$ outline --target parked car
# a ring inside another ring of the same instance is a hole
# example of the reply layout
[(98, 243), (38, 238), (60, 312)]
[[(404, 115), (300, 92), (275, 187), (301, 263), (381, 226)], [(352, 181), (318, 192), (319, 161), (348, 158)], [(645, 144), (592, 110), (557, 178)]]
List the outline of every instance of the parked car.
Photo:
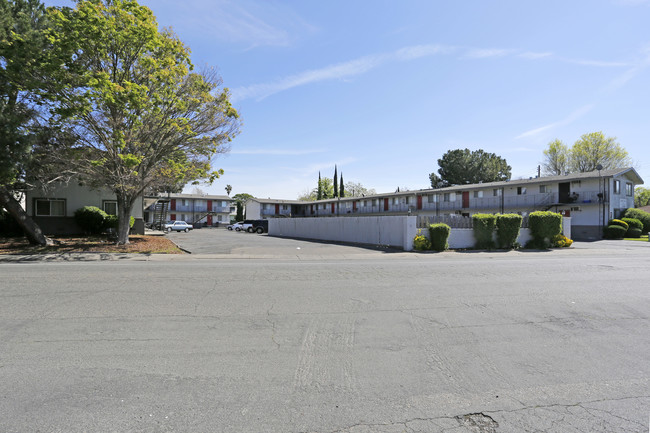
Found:
[(239, 221), (241, 222), (236, 222), (233, 224), (228, 225), (227, 228), (229, 230), (241, 231), (244, 223), (243, 221)]
[(168, 232), (175, 231), (183, 231), (188, 232), (188, 231), (193, 229), (192, 225), (188, 224), (184, 221), (170, 221), (164, 225), (164, 230)]
[(256, 232), (261, 234), (262, 233), (268, 232), (268, 220), (245, 220), (242, 229), (243, 229), (250, 233)]

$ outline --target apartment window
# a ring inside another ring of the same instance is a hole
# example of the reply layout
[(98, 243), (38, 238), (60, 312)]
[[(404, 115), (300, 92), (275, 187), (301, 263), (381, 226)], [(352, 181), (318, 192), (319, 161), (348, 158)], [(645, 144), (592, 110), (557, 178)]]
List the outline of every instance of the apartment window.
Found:
[(411, 197), (406, 197), (405, 201), (407, 205), (411, 204)]
[(188, 206), (188, 200), (184, 199), (182, 199), (182, 206)]
[(526, 187), (517, 187), (517, 194), (520, 195), (525, 195), (527, 191)]
[(373, 199), (372, 202), (372, 206), (378, 206), (378, 199)]
[(181, 214), (181, 220), (183, 221), (187, 221), (186, 216), (186, 214)]
[(223, 218), (224, 217), (220, 214), (218, 215), (217, 216), (217, 221), (222, 222)]
[(228, 204), (226, 201), (222, 201), (222, 207), (225, 208), (229, 205)]
[(433, 203), (435, 202), (435, 198), (436, 196), (432, 194), (429, 194), (427, 197), (428, 204), (429, 203)]
[(539, 188), (539, 193), (546, 193), (547, 191), (547, 186), (545, 185), (540, 185)]
[(474, 191), (473, 197), (476, 198), (483, 198), (483, 191)]
[(493, 189), (493, 195), (494, 197), (501, 196), (502, 194), (502, 190), (497, 188)]
[(630, 183), (626, 183), (626, 195), (628, 196), (632, 196), (633, 194), (633, 185)]
[(443, 196), (443, 201), (446, 202), (450, 202), (450, 193), (444, 193)]
[(282, 210), (286, 211), (287, 209), (288, 211), (288, 205), (282, 205)]
[(620, 194), (620, 180), (614, 180), (614, 194)]
[(399, 203), (399, 198), (395, 197), (394, 199), (393, 197), (393, 205), (398, 205)]
[(35, 199), (35, 212), (36, 216), (65, 216), (65, 200), (59, 199)]
[(103, 201), (103, 211), (110, 215), (117, 215), (117, 201)]

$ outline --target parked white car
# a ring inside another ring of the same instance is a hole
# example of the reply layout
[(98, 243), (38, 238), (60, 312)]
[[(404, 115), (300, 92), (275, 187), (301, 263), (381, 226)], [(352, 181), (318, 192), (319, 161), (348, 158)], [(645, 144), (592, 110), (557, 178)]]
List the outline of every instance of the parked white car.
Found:
[(236, 223), (228, 225), (227, 228), (229, 230), (241, 231), (242, 230), (243, 222), (236, 222)]
[(175, 231), (183, 231), (188, 232), (188, 231), (193, 229), (192, 225), (188, 224), (184, 221), (170, 221), (164, 225), (164, 230), (168, 232)]

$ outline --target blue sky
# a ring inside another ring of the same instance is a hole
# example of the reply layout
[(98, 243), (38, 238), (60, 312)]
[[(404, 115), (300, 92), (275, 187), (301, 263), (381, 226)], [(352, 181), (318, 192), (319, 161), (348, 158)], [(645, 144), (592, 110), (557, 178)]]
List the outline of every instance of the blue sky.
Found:
[[(568, 1), (474, 0), (452, 1), (430, 0), (377, 1), (171, 0), (140, 0), (154, 11), (161, 26), (171, 27), (191, 49), (195, 66), (217, 66), (243, 120), (241, 134), (234, 139), (230, 153), (214, 161), (226, 173), (211, 186), (200, 186), (205, 192), (224, 195), (226, 183), (233, 186), (232, 194), (247, 192), (257, 197), (291, 199), (315, 187), (319, 170), (323, 176), (332, 177), (335, 163), (345, 182), (354, 181), (381, 192), (429, 187), (428, 174), (438, 169), (437, 161), (447, 150), (460, 148), (481, 149), (501, 155), (512, 167), (513, 179), (534, 176), (548, 142), (558, 138), (571, 146), (582, 134), (599, 130), (615, 138), (629, 153), (641, 177), (650, 184), (650, 26), (650, 0), (582, 0)], [(48, 0), (47, 5), (67, 5), (71, 2)]]

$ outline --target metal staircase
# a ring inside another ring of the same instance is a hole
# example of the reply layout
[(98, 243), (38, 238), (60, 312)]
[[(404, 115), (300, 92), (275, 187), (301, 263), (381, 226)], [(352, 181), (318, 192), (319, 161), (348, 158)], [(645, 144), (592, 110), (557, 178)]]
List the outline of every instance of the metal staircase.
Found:
[(153, 222), (152, 227), (158, 230), (162, 230), (164, 224), (167, 220), (167, 215), (170, 201), (167, 199), (158, 199), (150, 208), (153, 212)]

